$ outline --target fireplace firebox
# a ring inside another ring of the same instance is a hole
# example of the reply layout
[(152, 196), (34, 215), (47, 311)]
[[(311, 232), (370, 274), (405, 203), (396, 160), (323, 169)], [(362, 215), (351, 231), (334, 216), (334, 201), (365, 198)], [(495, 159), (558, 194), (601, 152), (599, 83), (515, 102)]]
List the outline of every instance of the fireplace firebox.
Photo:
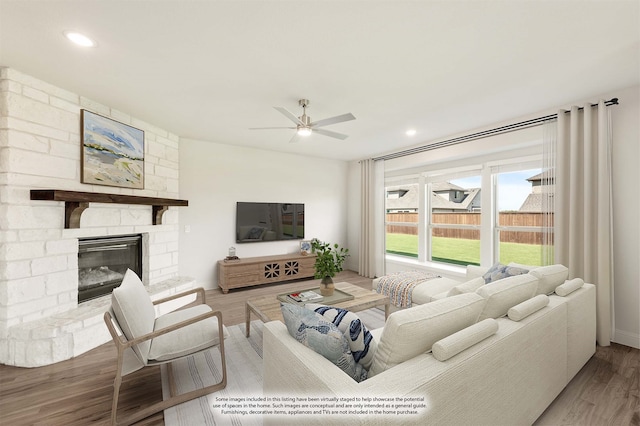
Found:
[(142, 277), (142, 234), (87, 238), (79, 239), (78, 258), (78, 303), (109, 294), (112, 290), (120, 285), (127, 269), (130, 269)]

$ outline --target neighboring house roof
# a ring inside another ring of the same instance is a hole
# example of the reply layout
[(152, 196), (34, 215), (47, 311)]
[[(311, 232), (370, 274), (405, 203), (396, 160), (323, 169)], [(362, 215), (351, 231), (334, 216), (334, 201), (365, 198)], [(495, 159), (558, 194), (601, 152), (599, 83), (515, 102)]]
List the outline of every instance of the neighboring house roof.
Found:
[(549, 183), (553, 183), (555, 178), (555, 177), (549, 170), (542, 172), (527, 179), (527, 181), (532, 182), (537, 181), (541, 181), (544, 179), (549, 181)]
[(432, 183), (432, 191), (435, 192), (443, 192), (451, 190), (457, 190), (466, 191), (466, 189), (459, 186), (451, 183), (449, 182), (436, 182)]
[(521, 212), (533, 213), (534, 212), (539, 213), (549, 209), (547, 208), (543, 209), (543, 203), (545, 202), (545, 198), (549, 198), (546, 200), (547, 206), (553, 202), (553, 193), (531, 193), (527, 197), (518, 211)]
[[(529, 194), (521, 206), (518, 210), (519, 212), (538, 213), (549, 210), (548, 206), (553, 202), (554, 175), (548, 171), (544, 171), (527, 179), (532, 184), (532, 193)], [(543, 203), (547, 203), (544, 206)]]
[(402, 189), (407, 191), (402, 197), (394, 198), (386, 198), (386, 205), (387, 209), (392, 210), (416, 210), (418, 206), (418, 197), (417, 184), (412, 184), (410, 185), (406, 185), (387, 187), (387, 191), (389, 192)]
[(479, 188), (465, 189), (458, 187), (456, 187), (465, 192), (465, 197), (462, 202), (458, 202), (450, 201), (434, 193), (432, 197), (432, 209), (436, 210), (458, 210), (469, 211), (471, 205), (475, 199), (479, 196), (481, 189)]
[[(448, 183), (443, 183), (439, 182), (433, 184), (432, 189), (433, 190), (431, 203), (433, 209), (442, 210), (461, 210), (465, 211), (469, 210), (471, 204), (481, 192), (480, 188), (467, 189)], [(402, 197), (396, 198), (386, 198), (386, 208), (389, 210), (407, 210), (416, 211), (418, 207), (418, 186), (415, 184), (404, 185), (387, 187), (388, 192), (396, 191), (401, 189), (407, 191)], [(464, 191), (466, 196), (462, 202), (456, 202), (450, 201), (436, 194), (440, 192), (447, 192), (451, 190), (457, 190)]]

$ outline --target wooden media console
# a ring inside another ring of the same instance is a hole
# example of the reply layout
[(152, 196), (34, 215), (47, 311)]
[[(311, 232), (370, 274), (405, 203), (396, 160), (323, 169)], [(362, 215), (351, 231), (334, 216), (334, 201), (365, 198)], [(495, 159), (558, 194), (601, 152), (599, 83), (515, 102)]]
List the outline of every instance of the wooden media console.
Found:
[(260, 285), (303, 278), (313, 278), (315, 271), (314, 266), (316, 255), (288, 254), (280, 255), (246, 258), (230, 261), (218, 260), (218, 283), (223, 293), (227, 293), (231, 289)]

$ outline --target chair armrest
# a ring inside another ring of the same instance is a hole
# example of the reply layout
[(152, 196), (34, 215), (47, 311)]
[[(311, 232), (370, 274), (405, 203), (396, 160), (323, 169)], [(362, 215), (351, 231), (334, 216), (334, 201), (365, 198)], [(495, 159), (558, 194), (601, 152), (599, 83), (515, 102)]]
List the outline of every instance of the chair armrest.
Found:
[(192, 289), (186, 291), (169, 296), (156, 300), (152, 302), (154, 306), (174, 300), (183, 297), (193, 294), (197, 294), (196, 297), (196, 301), (201, 300), (201, 304), (206, 303), (206, 299), (205, 292), (204, 288), (200, 287)]
[[(215, 316), (218, 318), (218, 324), (219, 332), (222, 332), (222, 323), (223, 325), (222, 314), (220, 311), (211, 311), (206, 313), (205, 313), (169, 326), (138, 337), (132, 340), (128, 340), (126, 336), (118, 335), (112, 323), (112, 317), (110, 312), (105, 312), (104, 319), (115, 342), (121, 346), (126, 347), (131, 347), (145, 341), (150, 340), (161, 335), (168, 333), (192, 324)], [(221, 340), (224, 340), (224, 334), (221, 334)]]

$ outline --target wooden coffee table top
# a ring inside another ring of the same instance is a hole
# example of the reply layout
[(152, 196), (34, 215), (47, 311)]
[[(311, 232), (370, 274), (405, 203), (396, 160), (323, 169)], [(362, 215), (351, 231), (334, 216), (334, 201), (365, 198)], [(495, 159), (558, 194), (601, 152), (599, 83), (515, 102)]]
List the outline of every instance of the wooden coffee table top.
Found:
[[(389, 312), (389, 298), (374, 291), (365, 289), (346, 282), (340, 282), (335, 284), (336, 288), (354, 296), (353, 299), (335, 304), (335, 306), (352, 311), (359, 311), (371, 308), (377, 306), (385, 305), (385, 320)], [(277, 320), (284, 322), (280, 307), (280, 302), (277, 298), (278, 293), (254, 298), (246, 300), (246, 315), (247, 337), (249, 333), (250, 316), (253, 312), (261, 321), (266, 322)], [(304, 286), (305, 289), (311, 286)], [(322, 303), (321, 301), (316, 303)]]

